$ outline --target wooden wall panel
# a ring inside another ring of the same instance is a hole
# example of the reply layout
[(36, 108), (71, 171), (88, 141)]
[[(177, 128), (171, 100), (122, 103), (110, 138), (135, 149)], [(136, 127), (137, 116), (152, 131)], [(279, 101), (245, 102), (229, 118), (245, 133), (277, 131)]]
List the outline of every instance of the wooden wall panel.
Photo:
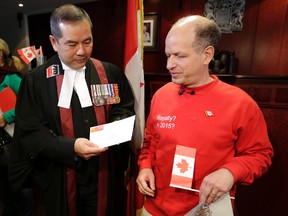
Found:
[[(279, 74), (285, 74), (285, 71), (287, 71), (288, 65), (287, 55), (288, 45), (288, 0), (286, 0), (286, 5), (285, 18), (285, 25), (283, 31), (281, 45), (281, 49), (279, 59)], [(285, 0), (283, 0), (284, 1), (285, 3)], [(285, 5), (284, 6), (285, 8)]]
[(238, 216), (287, 216), (288, 212), (287, 204), (288, 202), (288, 183), (287, 185), (288, 177), (287, 167), (288, 161), (288, 139), (287, 135), (288, 127), (288, 109), (281, 109), (267, 108), (261, 107), (266, 120), (270, 140), (273, 145), (274, 151), (274, 157), (272, 161), (272, 164), (267, 173), (255, 181), (252, 185), (248, 186), (239, 185), (237, 189), (236, 204)]
[(282, 38), (284, 30), (287, 6), (287, 0), (282, 1), (276, 0), (262, 1), (259, 5), (259, 15), (257, 24), (256, 28), (257, 28), (255, 44), (253, 60), (253, 65), (252, 70), (254, 74), (280, 74), (278, 67), (281, 52)]
[[(221, 49), (228, 50), (234, 50), (236, 55), (236, 63), (235, 74), (251, 74), (288, 75), (288, 69), (287, 71), (288, 61), (284, 58), (288, 55), (287, 42), (288, 21), (287, 14), (288, 0), (250, 0), (246, 2), (243, 21), (243, 30), (239, 32), (234, 32), (231, 34), (222, 34)], [(164, 53), (165, 38), (172, 24), (179, 18), (188, 14), (203, 14), (204, 10), (204, 6), (207, 0), (192, 1), (190, 0), (145, 0), (144, 12), (157, 12), (161, 14), (160, 47), (158, 52), (154, 53), (145, 53), (144, 58), (144, 71), (148, 73), (166, 73), (167, 71), (165, 66), (166, 60)]]

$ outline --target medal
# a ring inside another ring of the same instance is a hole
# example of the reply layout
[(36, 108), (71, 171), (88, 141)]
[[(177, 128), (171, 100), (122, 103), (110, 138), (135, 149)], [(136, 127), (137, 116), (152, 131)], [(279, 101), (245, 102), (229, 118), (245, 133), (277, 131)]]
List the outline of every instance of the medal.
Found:
[(212, 215), (212, 211), (210, 210), (209, 206), (204, 204), (202, 207), (200, 207), (196, 213), (196, 216), (210, 216)]
[(97, 97), (96, 86), (97, 85), (92, 85), (90, 86), (91, 90), (91, 93), (92, 101), (94, 105), (99, 106), (99, 101)]
[(111, 84), (109, 84), (107, 85), (108, 95), (108, 99), (107, 97), (108, 101), (108, 104), (114, 104), (115, 102), (113, 95), (113, 89)]
[(102, 98), (101, 97), (101, 93), (99, 89), (99, 87), (96, 87), (99, 85), (92, 85), (90, 86), (91, 90), (91, 93), (92, 101), (95, 106), (102, 106), (104, 103)]
[(103, 96), (104, 101), (105, 99), (105, 106), (107, 104), (108, 106), (109, 102), (108, 95), (108, 91), (107, 84), (103, 84), (101, 85), (101, 89)]
[(120, 103), (120, 99), (119, 95), (118, 84), (113, 84), (113, 88), (115, 96), (115, 103)]
[(115, 104), (119, 103), (120, 101), (118, 86), (118, 84), (94, 84), (90, 86), (92, 101), (95, 106), (99, 106)]
[(96, 88), (97, 98), (99, 102), (99, 105), (97, 106), (102, 106), (106, 104), (104, 98), (102, 90), (101, 92), (102, 88), (101, 90), (101, 85), (96, 85)]

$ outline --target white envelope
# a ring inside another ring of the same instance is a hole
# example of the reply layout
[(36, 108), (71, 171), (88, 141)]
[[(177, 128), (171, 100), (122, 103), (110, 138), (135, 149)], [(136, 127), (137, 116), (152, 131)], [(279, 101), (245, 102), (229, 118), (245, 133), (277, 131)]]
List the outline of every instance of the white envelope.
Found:
[(96, 144), (100, 147), (107, 147), (129, 141), (132, 139), (133, 128), (134, 128), (135, 115), (124, 119), (101, 125), (96, 126), (90, 128), (90, 141)]

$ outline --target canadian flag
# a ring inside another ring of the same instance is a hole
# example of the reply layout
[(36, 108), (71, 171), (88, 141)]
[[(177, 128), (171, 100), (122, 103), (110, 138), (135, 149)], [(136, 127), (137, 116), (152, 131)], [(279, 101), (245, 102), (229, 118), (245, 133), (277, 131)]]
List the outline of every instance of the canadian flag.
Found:
[(39, 49), (36, 50), (37, 57), (38, 56), (43, 56), (43, 53), (42, 46), (40, 46)]
[(170, 186), (185, 189), (191, 190), (192, 186), (193, 177), (194, 171), (195, 157), (196, 153), (196, 149), (190, 147), (178, 145), (177, 144), (174, 158), (171, 181), (170, 182)]
[(137, 161), (143, 142), (145, 122), (144, 92), (144, 87), (143, 54), (143, 44), (144, 40), (143, 35), (143, 0), (127, 0), (127, 7), (126, 28), (125, 43), (124, 64), (124, 68), (125, 74), (132, 88), (133, 93), (135, 99), (134, 108), (136, 115), (134, 132), (133, 133), (132, 142), (134, 154), (131, 158), (130, 163), (131, 174), (130, 179), (128, 183), (128, 193), (127, 212), (127, 216), (131, 216), (138, 215), (142, 211), (142, 207), (144, 202), (144, 195), (140, 193), (136, 184), (136, 178), (138, 174), (138, 170)]
[(36, 54), (37, 66), (42, 65), (44, 62), (44, 57), (43, 53), (42, 46), (40, 46), (39, 49), (35, 50)]
[(125, 45), (124, 62), (124, 66), (125, 74), (129, 81), (134, 95), (135, 101), (134, 109), (136, 114), (135, 125), (135, 129), (133, 135), (133, 142), (136, 149), (142, 147), (143, 138), (144, 134), (145, 118), (144, 101), (144, 83), (143, 58), (143, 0), (127, 0), (127, 11), (126, 30)]
[(33, 59), (37, 57), (36, 51), (35, 50), (35, 46), (28, 46), (30, 47), (21, 48), (23, 49), (18, 49), (17, 51), (21, 59), (27, 64), (29, 64)]

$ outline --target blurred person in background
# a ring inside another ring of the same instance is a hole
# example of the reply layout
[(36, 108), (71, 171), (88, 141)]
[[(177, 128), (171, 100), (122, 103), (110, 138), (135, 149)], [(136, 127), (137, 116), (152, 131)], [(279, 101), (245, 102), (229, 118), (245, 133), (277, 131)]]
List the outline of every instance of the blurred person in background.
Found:
[[(0, 198), (3, 204), (3, 216), (8, 215), (24, 215), (28, 216), (33, 215), (33, 190), (30, 188), (24, 189), (14, 195), (12, 188), (8, 179), (8, 165), (10, 156), (9, 149), (10, 145), (13, 145), (12, 140), (12, 136), (4, 128), (9, 124), (14, 123), (15, 119), (15, 108), (11, 109), (6, 112), (0, 112)], [(6, 41), (0, 38), (0, 93), (9, 86), (16, 96), (17, 95), (22, 80), (21, 73), (24, 67), (21, 61), (17, 56), (13, 56)], [(0, 104), (4, 102), (6, 101), (0, 101)]]

